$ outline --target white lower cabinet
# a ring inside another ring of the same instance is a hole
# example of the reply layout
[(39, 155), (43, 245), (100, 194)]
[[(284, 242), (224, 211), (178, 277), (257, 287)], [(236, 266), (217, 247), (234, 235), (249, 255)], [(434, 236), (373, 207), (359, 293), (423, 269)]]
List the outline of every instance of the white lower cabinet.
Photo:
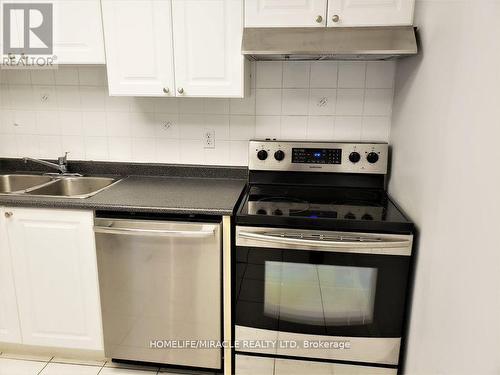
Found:
[(101, 317), (93, 223), (93, 212), (89, 211), (21, 208), (4, 208), (2, 212), (2, 226), (7, 232), (19, 317), (22, 344), (76, 349), (103, 350)]
[(15, 289), (12, 269), (12, 265), (10, 251), (5, 224), (5, 214), (3, 209), (0, 209), (0, 342), (5, 343), (21, 343), (21, 333), (19, 323), (16, 294)]

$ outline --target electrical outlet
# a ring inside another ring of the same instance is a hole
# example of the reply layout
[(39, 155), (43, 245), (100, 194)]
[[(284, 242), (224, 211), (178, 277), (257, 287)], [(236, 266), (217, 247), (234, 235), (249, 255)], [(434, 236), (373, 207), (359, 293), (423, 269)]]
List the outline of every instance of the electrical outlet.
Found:
[(204, 134), (204, 148), (212, 149), (215, 148), (215, 131), (212, 129), (207, 129)]

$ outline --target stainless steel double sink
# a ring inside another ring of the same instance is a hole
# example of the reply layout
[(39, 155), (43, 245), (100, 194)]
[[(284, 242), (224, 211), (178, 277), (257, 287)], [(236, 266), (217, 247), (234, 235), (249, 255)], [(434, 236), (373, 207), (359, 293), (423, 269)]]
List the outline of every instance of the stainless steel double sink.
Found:
[(88, 198), (109, 187), (121, 179), (102, 177), (92, 177), (70, 176), (59, 175), (55, 176), (28, 174), (5, 174), (0, 176), (0, 194), (5, 195), (26, 195), (50, 197), (75, 198)]

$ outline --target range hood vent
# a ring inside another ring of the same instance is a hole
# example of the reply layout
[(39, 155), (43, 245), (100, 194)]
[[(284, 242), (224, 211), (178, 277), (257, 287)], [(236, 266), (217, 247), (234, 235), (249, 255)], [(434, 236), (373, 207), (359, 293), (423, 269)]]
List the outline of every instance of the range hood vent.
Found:
[(242, 52), (248, 59), (266, 61), (278, 60), (287, 61), (334, 60), (389, 60), (417, 54), (417, 44), (415, 31), (412, 26), (396, 27), (336, 27), (328, 28), (324, 27), (312, 28), (245, 28), (243, 33)]

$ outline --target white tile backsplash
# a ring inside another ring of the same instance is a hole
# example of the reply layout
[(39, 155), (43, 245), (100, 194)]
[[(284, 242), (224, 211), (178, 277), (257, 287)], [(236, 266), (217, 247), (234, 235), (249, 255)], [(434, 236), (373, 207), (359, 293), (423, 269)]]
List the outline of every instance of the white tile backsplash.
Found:
[(310, 88), (309, 96), (308, 115), (334, 115), (336, 106), (337, 94), (337, 89), (320, 89)]
[(282, 127), (281, 134), (280, 138), (287, 140), (302, 140), (307, 139), (307, 126), (308, 116), (282, 116)]
[(260, 62), (256, 63), (256, 88), (260, 89), (263, 88), (282, 88), (283, 76), (283, 62), (270, 62)]
[(256, 89), (256, 115), (281, 115), (282, 103), (282, 94), (283, 90), (275, 88), (276, 89)]
[(390, 132), (391, 121), (390, 117), (372, 116), (363, 116), (362, 132), (363, 140), (367, 141), (378, 142), (386, 142), (389, 136)]
[[(56, 85), (79, 85), (79, 79), (78, 68), (72, 67), (61, 67), (54, 71)], [(37, 75), (40, 71), (32, 71), (32, 76)], [(87, 69), (85, 66), (80, 69)], [(100, 73), (95, 73), (98, 74)]]
[(361, 135), (362, 131), (362, 123), (363, 117), (359, 116), (337, 116), (335, 120), (334, 137), (337, 141), (357, 141), (362, 139)]
[(132, 145), (131, 138), (127, 137), (120, 137), (116, 137), (108, 138), (109, 159), (113, 161), (126, 160), (131, 160), (132, 156)]
[(393, 89), (366, 89), (365, 97), (364, 112), (365, 115), (390, 116), (392, 111), (393, 93)]
[(394, 61), (382, 61), (378, 62), (371, 62), (367, 65), (366, 80), (366, 88), (393, 88), (393, 84), (394, 82), (393, 77), (395, 76), (396, 62)]
[(281, 115), (308, 115), (309, 97), (309, 89), (283, 89), (282, 100), (282, 110)]
[(341, 116), (348, 115), (363, 115), (363, 106), (364, 102), (365, 90), (361, 89), (338, 89), (337, 93), (336, 114)]
[[(243, 99), (109, 97), (107, 91), (105, 67), (80, 66), (62, 67), (53, 71), (2, 71), (0, 86), (0, 157), (17, 157), (28, 156), (54, 158), (64, 151), (69, 151), (72, 159), (227, 165), (248, 165), (248, 140), (254, 138), (277, 138), (291, 140), (387, 141), (389, 137), (395, 62), (319, 62), (257, 62), (249, 65), (252, 72), (250, 93)], [(215, 131), (215, 149), (204, 149), (203, 137), (206, 131)]]
[(338, 70), (338, 88), (364, 88), (365, 84), (367, 64), (364, 62), (340, 62)]
[(310, 116), (308, 120), (307, 135), (308, 140), (318, 141), (322, 141), (326, 140), (333, 139), (335, 116)]
[(283, 88), (310, 88), (310, 68), (311, 64), (307, 62), (290, 62), (283, 64)]
[(230, 139), (237, 141), (245, 141), (251, 139), (255, 137), (255, 116), (247, 115), (231, 115), (230, 118), (230, 125), (229, 129), (230, 133)]
[(311, 63), (310, 76), (310, 88), (336, 88), (338, 85), (338, 63), (329, 61), (319, 61), (317, 62)]

